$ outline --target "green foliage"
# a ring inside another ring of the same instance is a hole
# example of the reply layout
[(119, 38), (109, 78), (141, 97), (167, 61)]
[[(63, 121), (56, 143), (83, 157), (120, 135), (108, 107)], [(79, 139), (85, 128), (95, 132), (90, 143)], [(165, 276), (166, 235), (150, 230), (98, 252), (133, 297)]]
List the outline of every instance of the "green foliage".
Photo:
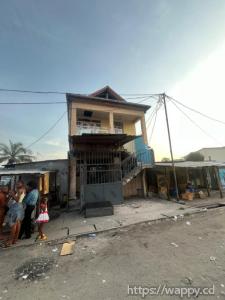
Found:
[(186, 161), (204, 161), (204, 156), (199, 152), (192, 152), (188, 154), (185, 158)]
[(169, 158), (165, 157), (163, 158), (162, 158), (161, 162), (170, 162), (171, 160)]
[(33, 161), (34, 157), (32, 154), (32, 152), (24, 147), (22, 143), (13, 143), (10, 139), (9, 141), (9, 145), (2, 143), (0, 143), (0, 163), (6, 162), (4, 163), (11, 164), (25, 162), (29, 162)]

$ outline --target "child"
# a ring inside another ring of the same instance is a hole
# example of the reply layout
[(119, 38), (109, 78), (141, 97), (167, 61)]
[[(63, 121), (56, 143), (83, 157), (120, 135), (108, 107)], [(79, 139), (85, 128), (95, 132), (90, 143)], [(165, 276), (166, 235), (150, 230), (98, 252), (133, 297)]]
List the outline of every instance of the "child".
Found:
[(39, 215), (36, 221), (37, 224), (38, 222), (38, 228), (39, 234), (37, 238), (41, 240), (47, 240), (47, 236), (43, 233), (43, 227), (45, 222), (46, 224), (49, 220), (49, 218), (47, 206), (47, 198), (43, 198), (40, 203), (40, 210)]

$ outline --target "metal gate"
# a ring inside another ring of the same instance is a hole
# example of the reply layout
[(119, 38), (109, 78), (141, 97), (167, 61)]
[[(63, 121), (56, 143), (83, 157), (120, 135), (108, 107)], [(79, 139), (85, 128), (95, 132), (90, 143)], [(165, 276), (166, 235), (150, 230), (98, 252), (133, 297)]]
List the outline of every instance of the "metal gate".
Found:
[(79, 165), (80, 171), (80, 190), (81, 208), (83, 208), (87, 203), (91, 203), (108, 201), (114, 204), (118, 204), (123, 201), (122, 184), (122, 174), (120, 160), (118, 160), (118, 153), (107, 153), (103, 153), (85, 154), (85, 164), (83, 159)]

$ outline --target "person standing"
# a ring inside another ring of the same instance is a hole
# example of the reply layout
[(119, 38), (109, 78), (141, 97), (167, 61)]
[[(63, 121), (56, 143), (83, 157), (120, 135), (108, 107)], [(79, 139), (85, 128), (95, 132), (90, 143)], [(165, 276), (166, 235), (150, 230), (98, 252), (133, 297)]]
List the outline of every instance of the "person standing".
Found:
[(45, 223), (49, 222), (49, 218), (47, 204), (47, 198), (42, 198), (40, 204), (40, 208), (39, 215), (36, 221), (37, 225), (38, 223), (38, 228), (39, 236), (38, 234), (37, 239), (42, 240), (47, 240), (47, 236), (43, 233), (43, 228)]
[(3, 225), (7, 209), (7, 199), (8, 187), (2, 187), (4, 188), (0, 189), (0, 239), (4, 239), (3, 232)]
[(8, 202), (8, 208), (9, 208), (6, 215), (6, 223), (9, 225), (10, 229), (10, 235), (8, 239), (6, 239), (5, 243), (5, 247), (8, 247), (17, 242), (21, 226), (21, 223), (24, 217), (24, 211), (23, 204), (21, 203), (19, 203), (19, 197), (15, 197), (15, 199), (13, 198), (15, 194), (14, 192), (9, 192), (10, 199)]
[(19, 237), (21, 239), (25, 233), (25, 238), (28, 239), (31, 237), (31, 217), (32, 213), (34, 210), (39, 198), (39, 193), (38, 191), (36, 182), (32, 181), (29, 181), (27, 185), (27, 193), (24, 199), (23, 198), (23, 203), (25, 206), (25, 215), (22, 223), (20, 232)]

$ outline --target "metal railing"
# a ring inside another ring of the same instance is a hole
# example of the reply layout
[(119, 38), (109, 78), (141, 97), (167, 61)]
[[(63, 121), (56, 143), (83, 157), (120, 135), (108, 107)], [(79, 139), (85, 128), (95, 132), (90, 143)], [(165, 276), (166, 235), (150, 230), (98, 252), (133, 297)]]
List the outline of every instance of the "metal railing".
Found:
[(76, 153), (77, 164), (79, 165), (94, 166), (98, 165), (98, 166), (102, 165), (106, 166), (106, 165), (110, 166), (116, 165), (120, 165), (121, 159), (121, 151), (84, 151), (82, 152), (83, 151)]
[(151, 165), (152, 164), (151, 151), (149, 150), (147, 151), (146, 151), (135, 153), (132, 154), (123, 160), (121, 164), (122, 170), (122, 176), (123, 178), (137, 168), (141, 169), (142, 168), (147, 165)]
[(92, 170), (88, 170), (84, 168), (81, 168), (81, 184), (83, 185), (108, 183), (119, 182), (122, 180), (122, 174), (121, 169), (109, 169), (97, 170), (99, 169)]
[(110, 132), (109, 128), (96, 126), (91, 125), (87, 125), (82, 123), (77, 122), (76, 133), (77, 135), (81, 135), (86, 133), (87, 134), (99, 134), (97, 133), (101, 134), (103, 133), (105, 134)]
[(77, 135), (81, 135), (86, 133), (87, 134), (105, 134), (109, 133), (118, 134), (123, 134), (123, 130), (122, 128), (118, 128), (114, 127), (113, 131), (108, 127), (103, 127), (93, 123), (91, 124), (86, 124), (82, 122), (78, 121), (76, 127), (76, 133)]

